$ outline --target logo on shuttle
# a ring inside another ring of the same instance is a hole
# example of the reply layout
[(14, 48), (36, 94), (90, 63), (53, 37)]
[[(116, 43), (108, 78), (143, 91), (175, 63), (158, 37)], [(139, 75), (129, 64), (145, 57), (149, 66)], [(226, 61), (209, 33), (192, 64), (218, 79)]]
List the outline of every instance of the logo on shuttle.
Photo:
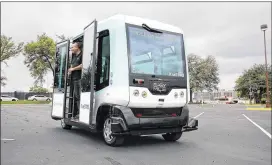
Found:
[(81, 108), (84, 109), (88, 109), (89, 111), (90, 107), (89, 104), (81, 104)]
[(153, 91), (164, 92), (166, 92), (166, 84), (164, 83), (153, 83)]

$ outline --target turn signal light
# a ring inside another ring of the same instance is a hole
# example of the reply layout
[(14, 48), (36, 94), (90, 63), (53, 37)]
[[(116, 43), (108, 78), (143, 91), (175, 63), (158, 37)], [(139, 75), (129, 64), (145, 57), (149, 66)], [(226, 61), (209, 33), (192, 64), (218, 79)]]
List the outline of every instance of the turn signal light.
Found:
[(147, 97), (147, 92), (143, 91), (142, 93), (142, 97), (145, 98)]
[(175, 117), (178, 115), (176, 113), (172, 113), (172, 116)]

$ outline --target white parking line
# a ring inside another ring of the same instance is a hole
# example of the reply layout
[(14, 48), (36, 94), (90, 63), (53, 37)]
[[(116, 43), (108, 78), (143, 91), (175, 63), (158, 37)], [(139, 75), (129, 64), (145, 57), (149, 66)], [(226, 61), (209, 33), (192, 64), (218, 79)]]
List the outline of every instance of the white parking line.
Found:
[(16, 139), (13, 139), (1, 138), (1, 141), (14, 141)]
[(245, 115), (244, 114), (242, 115), (257, 127), (262, 131), (271, 139), (271, 134), (269, 133), (257, 124), (254, 122), (249, 118)]
[(196, 116), (192, 118), (194, 118), (194, 119), (202, 115), (204, 112), (201, 113)]

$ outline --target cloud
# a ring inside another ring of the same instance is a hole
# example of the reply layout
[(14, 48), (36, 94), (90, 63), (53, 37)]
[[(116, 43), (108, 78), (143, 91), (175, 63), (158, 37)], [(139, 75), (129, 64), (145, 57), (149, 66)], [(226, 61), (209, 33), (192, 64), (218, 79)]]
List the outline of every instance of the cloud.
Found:
[[(261, 60), (260, 57), (253, 56), (251, 57), (247, 57), (245, 61), (241, 62), (241, 60), (238, 60), (234, 58), (225, 58), (221, 57), (217, 58), (217, 61), (219, 65), (219, 70), (220, 74), (226, 75), (227, 74), (232, 74), (241, 73), (245, 70), (250, 68), (251, 67), (255, 64), (264, 64), (264, 57), (261, 57)], [(262, 62), (257, 62), (260, 61)]]
[(235, 85), (235, 81), (239, 76), (241, 74), (237, 73), (233, 73), (235, 74), (226, 74), (220, 75), (220, 81), (219, 86), (218, 84), (219, 89), (232, 90), (234, 89)]

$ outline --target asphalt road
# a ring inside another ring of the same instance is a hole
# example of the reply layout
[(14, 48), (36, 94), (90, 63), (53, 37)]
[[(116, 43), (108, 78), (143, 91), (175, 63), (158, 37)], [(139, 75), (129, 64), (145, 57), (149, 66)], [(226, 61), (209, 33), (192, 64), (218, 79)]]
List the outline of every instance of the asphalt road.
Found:
[(181, 139), (177, 142), (172, 143), (164, 141), (162, 137), (158, 135), (147, 137), (141, 137), (129, 138), (124, 146), (115, 148), (106, 146), (100, 137), (83, 130), (76, 128), (69, 130), (63, 130), (60, 125), (60, 122), (52, 120), (50, 116), (50, 107), (47, 105), (42, 106), (14, 105), (2, 105), (1, 110), (1, 165), (214, 165), (271, 165), (271, 138), (267, 136), (264, 132), (245, 117), (245, 115), (262, 128), (271, 134), (271, 111), (246, 111), (246, 107), (238, 105), (221, 105), (200, 107), (196, 105), (192, 105), (190, 111), (191, 117), (196, 116), (202, 113), (199, 117), (199, 130), (192, 132), (184, 133)]

